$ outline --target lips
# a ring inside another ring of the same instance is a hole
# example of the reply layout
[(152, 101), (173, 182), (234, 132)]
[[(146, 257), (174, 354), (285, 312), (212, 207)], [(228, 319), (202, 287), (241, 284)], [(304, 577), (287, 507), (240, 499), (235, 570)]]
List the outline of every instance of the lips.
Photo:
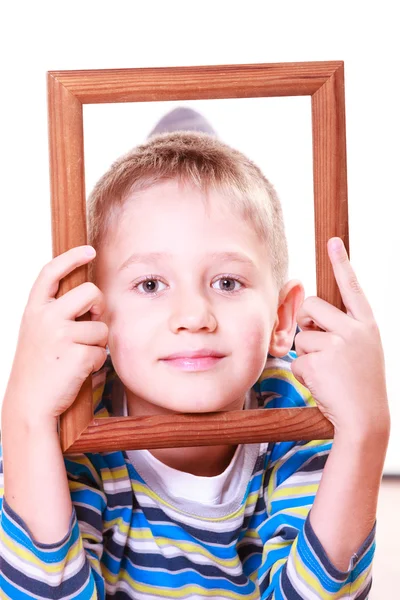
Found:
[(164, 363), (176, 369), (183, 371), (189, 371), (196, 372), (209, 370), (219, 363), (226, 355), (216, 351), (208, 349), (199, 349), (201, 350), (188, 351), (190, 350), (172, 354), (160, 360)]
[(162, 360), (188, 359), (203, 358), (207, 357), (218, 358), (223, 358), (225, 355), (219, 352), (213, 350), (207, 349), (202, 349), (198, 350), (191, 351), (189, 350), (169, 355), (169, 356), (162, 358)]

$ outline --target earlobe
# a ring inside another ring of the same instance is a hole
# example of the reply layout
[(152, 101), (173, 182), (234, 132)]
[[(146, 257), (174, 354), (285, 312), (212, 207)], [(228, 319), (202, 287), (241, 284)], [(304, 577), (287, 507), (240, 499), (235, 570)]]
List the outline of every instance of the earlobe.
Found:
[(286, 355), (292, 347), (297, 324), (296, 316), (300, 307), (304, 300), (304, 289), (302, 284), (297, 280), (291, 280), (285, 284), (280, 293), (279, 298), (279, 303), (275, 323), (271, 335), (269, 350), (269, 354), (275, 357), (282, 357)]

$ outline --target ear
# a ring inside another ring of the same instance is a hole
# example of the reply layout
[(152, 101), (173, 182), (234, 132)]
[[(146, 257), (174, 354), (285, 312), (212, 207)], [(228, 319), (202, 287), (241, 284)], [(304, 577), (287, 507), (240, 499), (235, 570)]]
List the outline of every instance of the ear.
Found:
[(300, 307), (304, 300), (304, 289), (302, 284), (296, 280), (291, 280), (286, 283), (280, 291), (278, 307), (276, 320), (271, 334), (269, 350), (269, 354), (275, 357), (282, 357), (286, 355), (292, 347), (297, 324), (296, 316)]

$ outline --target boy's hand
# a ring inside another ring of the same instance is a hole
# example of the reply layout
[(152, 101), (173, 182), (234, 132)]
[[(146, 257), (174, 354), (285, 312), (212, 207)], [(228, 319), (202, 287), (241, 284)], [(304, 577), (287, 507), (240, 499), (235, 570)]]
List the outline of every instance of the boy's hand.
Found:
[[(298, 311), (297, 320), (302, 331), (298, 333), (295, 339), (295, 347), (298, 357), (292, 362), (292, 370), (295, 377), (310, 390), (321, 411), (335, 427), (335, 432), (349, 432), (352, 436), (377, 431), (388, 434), (390, 421), (386, 389), (384, 357), (379, 331), (370, 306), (358, 282), (350, 263), (343, 243), (340, 238), (331, 238), (328, 243), (328, 251), (337, 283), (345, 306), (347, 310), (347, 314), (317, 297), (308, 297)], [(323, 330), (318, 332), (317, 327)]]
[[(108, 326), (100, 321), (96, 321), (104, 311), (104, 295), (92, 282), (85, 282), (56, 299), (60, 280), (76, 268), (89, 262), (95, 257), (95, 251), (90, 257), (86, 252), (88, 245), (73, 248), (50, 261), (41, 271), (32, 288), (21, 322), (16, 351), (5, 396), (3, 409), (10, 408), (14, 415), (39, 422), (55, 419), (73, 403), (85, 379), (93, 372), (101, 368), (107, 356), (105, 348), (108, 337)], [(76, 321), (75, 319), (90, 311), (93, 321)]]

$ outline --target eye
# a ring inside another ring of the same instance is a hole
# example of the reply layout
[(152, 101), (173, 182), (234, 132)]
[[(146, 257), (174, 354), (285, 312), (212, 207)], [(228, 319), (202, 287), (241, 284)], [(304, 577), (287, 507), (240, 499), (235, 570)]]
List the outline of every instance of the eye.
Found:
[(146, 295), (150, 295), (155, 294), (161, 291), (166, 288), (160, 290), (160, 286), (168, 287), (158, 279), (149, 277), (134, 286), (139, 292)]
[[(238, 279), (231, 277), (223, 276), (214, 281), (212, 285), (213, 289), (219, 289), (220, 291), (237, 292), (242, 287), (242, 283)], [(218, 284), (218, 286), (214, 288), (214, 284)], [(238, 287), (235, 287), (236, 283)]]

